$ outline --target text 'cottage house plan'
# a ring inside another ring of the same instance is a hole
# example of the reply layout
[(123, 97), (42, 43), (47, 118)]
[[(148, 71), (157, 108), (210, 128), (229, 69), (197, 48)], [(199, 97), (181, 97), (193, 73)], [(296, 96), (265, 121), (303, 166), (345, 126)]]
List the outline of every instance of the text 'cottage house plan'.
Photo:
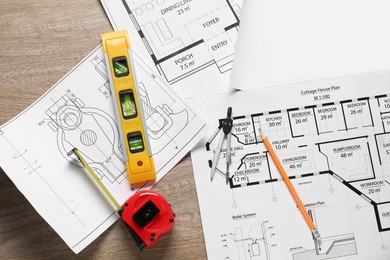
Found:
[(207, 1), (207, 11), (205, 12), (205, 5), (204, 1), (182, 0), (127, 1), (121, 0), (124, 6), (159, 72), (165, 77), (168, 82), (173, 83), (214, 64), (222, 74), (223, 73), (230, 70), (232, 65), (235, 39), (238, 31), (239, 17), (241, 10), (241, 0), (221, 0)]
[[(230, 154), (232, 163), (227, 167), (227, 147), (223, 145), (218, 157), (214, 180), (210, 182), (210, 176), (219, 141), (223, 133), (219, 127), (192, 153), (194, 172), (200, 205), (208, 255), (212, 259), (290, 259), (294, 260), (323, 259), (389, 259), (390, 237), (390, 99), (389, 89), (390, 73), (380, 72), (348, 78), (339, 78), (323, 81), (302, 83), (257, 90), (236, 92), (232, 94), (215, 96), (207, 101), (203, 112), (214, 110), (223, 118), (227, 104), (233, 108), (233, 119)], [(313, 238), (286, 187), (262, 140), (260, 131), (267, 135), (322, 238), (320, 243)], [(272, 98), (278, 95), (281, 101), (276, 103)], [(219, 122), (210, 115), (208, 121)], [(228, 184), (224, 184), (229, 171)], [(215, 225), (216, 218), (219, 224)]]

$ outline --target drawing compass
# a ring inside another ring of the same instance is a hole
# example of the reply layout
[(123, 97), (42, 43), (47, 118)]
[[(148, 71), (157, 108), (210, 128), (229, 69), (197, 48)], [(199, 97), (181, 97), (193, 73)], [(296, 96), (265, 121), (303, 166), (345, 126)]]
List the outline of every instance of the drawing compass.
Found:
[(223, 133), (220, 137), (217, 147), (215, 151), (214, 156), (212, 161), (211, 176), (211, 181), (212, 181), (215, 173), (219, 157), (222, 150), (223, 141), (226, 139), (227, 141), (226, 162), (226, 185), (229, 181), (229, 168), (231, 161), (231, 132), (233, 123), (232, 116), (232, 109), (230, 106), (227, 111), (227, 117), (224, 119), (220, 119), (219, 122), (219, 126), (215, 133), (212, 136), (213, 139), (222, 128)]

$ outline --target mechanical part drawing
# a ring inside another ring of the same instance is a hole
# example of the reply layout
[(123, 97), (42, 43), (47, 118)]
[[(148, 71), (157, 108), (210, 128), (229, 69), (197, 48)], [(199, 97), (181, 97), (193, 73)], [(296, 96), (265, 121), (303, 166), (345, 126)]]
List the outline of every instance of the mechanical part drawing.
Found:
[[(0, 127), (0, 165), (17, 187), (26, 197), (37, 211), (53, 228), (72, 250), (78, 253), (109, 227), (118, 217), (111, 207), (101, 198), (101, 194), (90, 184), (90, 180), (79, 172), (84, 170), (76, 158), (65, 156), (69, 151), (76, 147), (118, 202), (122, 203), (138, 189), (150, 189), (154, 183), (146, 183), (132, 191), (125, 170), (123, 149), (119, 131), (115, 119), (114, 107), (107, 88), (107, 77), (103, 64), (103, 52), (100, 45), (70, 72), (27, 109), (10, 121)], [(135, 67), (137, 74), (138, 83), (142, 86), (143, 100), (147, 109), (148, 133), (152, 138), (151, 147), (153, 152), (158, 181), (201, 139), (207, 128), (202, 119), (198, 116), (157, 76), (145, 64), (139, 57), (134, 54)], [(22, 135), (20, 129), (29, 129)]]
[(112, 93), (110, 88), (108, 74), (107, 76), (107, 71), (106, 67), (105, 60), (100, 58), (99, 56), (95, 56), (90, 60), (93, 65), (94, 65), (96, 70), (102, 77), (104, 81), (104, 83), (100, 88), (99, 86), (99, 91), (101, 91), (107, 98), (111, 97)]
[[(67, 95), (65, 95), (46, 111), (46, 114), (53, 120), (47, 124), (57, 133), (57, 144), (62, 156), (73, 164), (82, 167), (81, 163), (74, 156), (68, 156), (69, 151), (76, 147), (78, 147), (80, 153), (84, 154), (88, 164), (92, 165), (90, 166), (101, 178), (105, 177), (111, 182), (115, 181), (119, 183), (127, 178), (125, 163), (123, 160), (123, 153), (120, 149), (120, 138), (118, 128), (113, 118), (106, 113), (95, 108), (87, 108), (77, 99), (72, 99)], [(103, 147), (109, 147), (106, 151)]]
[[(176, 149), (178, 149), (177, 144), (174, 139), (196, 115), (188, 107), (182, 108), (176, 104), (178, 98), (173, 96), (166, 91), (167, 85), (148, 68), (148, 66), (139, 59), (136, 59), (135, 63), (136, 67), (138, 84), (140, 97), (143, 103), (143, 107), (145, 111), (145, 117), (147, 129), (153, 151), (153, 155), (157, 154), (163, 150), (169, 143), (174, 143)], [(109, 84), (105, 65), (105, 61), (97, 56), (90, 60), (98, 73), (103, 76), (106, 81), (103, 85), (109, 88)], [(147, 93), (150, 88), (153, 92), (152, 96)], [(138, 57), (134, 52), (133, 56)], [(159, 98), (155, 98), (157, 95)]]

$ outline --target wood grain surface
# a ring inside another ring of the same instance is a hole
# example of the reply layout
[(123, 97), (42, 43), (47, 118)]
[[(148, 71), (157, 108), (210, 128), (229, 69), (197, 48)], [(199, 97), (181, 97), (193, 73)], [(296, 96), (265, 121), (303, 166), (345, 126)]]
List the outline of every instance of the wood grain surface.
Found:
[[(61, 1), (53, 0), (0, 0), (0, 125), (11, 119), (26, 108), (44, 93), (100, 43), (100, 33), (113, 31), (99, 1), (95, 0), (78, 1), (74, 0)], [(76, 256), (62, 240), (40, 216), (1, 169), (0, 172), (0, 259), (71, 259), (75, 258), (92, 259), (206, 259), (206, 254), (190, 157), (188, 154), (174, 169), (155, 186), (154, 190), (161, 192), (172, 205), (177, 216), (175, 226), (170, 233), (162, 237), (153, 248), (139, 251), (123, 223), (119, 220), (83, 251)]]

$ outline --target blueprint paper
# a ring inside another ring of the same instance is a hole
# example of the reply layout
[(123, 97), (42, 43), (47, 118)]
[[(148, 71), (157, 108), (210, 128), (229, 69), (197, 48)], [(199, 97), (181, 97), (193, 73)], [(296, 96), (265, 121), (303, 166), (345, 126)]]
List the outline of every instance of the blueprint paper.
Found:
[(259, 0), (255, 1), (249, 1), (244, 5), (242, 18), (235, 57), (234, 67), (232, 71), (231, 86), (240, 89), (248, 89), (307, 81), (390, 69), (390, 51), (388, 47), (390, 43), (390, 17), (387, 12), (390, 8), (390, 2), (386, 0), (329, 0), (325, 1), (317, 0), (294, 0), (290, 1), (278, 0)]
[[(26, 110), (4, 125), (0, 126), (0, 166), (39, 213), (52, 227), (76, 254), (89, 244), (113, 223), (118, 217), (115, 210), (94, 185), (75, 156), (70, 157), (66, 154), (76, 146), (94, 171), (120, 204), (140, 188), (148, 189), (154, 184), (150, 182), (132, 191), (127, 176), (124, 157), (125, 150), (120, 139), (120, 131), (115, 120), (114, 106), (108, 80), (102, 47), (100, 46), (93, 51), (69, 73)], [(191, 110), (134, 52), (134, 68), (137, 76), (140, 98), (145, 114), (147, 130), (154, 159), (158, 182), (204, 135), (206, 129), (204, 121)]]
[[(287, 259), (300, 260), (333, 259), (390, 259), (390, 72), (370, 74), (239, 92), (228, 95), (217, 95), (208, 99), (199, 110), (211, 127), (210, 132), (191, 152), (208, 259)], [(298, 193), (317, 227), (322, 239), (320, 243), (315, 242), (308, 227), (261, 140), (260, 129), (267, 135)], [(213, 181), (209, 182), (212, 160), (222, 131), (214, 135), (219, 119), (225, 118), (228, 106), (232, 107), (233, 121), (230, 175), (229, 183), (225, 185), (226, 161), (226, 144), (222, 149)], [(195, 104), (200, 101), (192, 99), (190, 103)]]
[(114, 29), (128, 29), (132, 48), (160, 75), (180, 94), (185, 97), (196, 97), (219, 93), (225, 93), (230, 89), (229, 80), (241, 12), (242, 0), (223, 0), (197, 1), (185, 0), (181, 1), (173, 0), (101, 0), (102, 3)]

